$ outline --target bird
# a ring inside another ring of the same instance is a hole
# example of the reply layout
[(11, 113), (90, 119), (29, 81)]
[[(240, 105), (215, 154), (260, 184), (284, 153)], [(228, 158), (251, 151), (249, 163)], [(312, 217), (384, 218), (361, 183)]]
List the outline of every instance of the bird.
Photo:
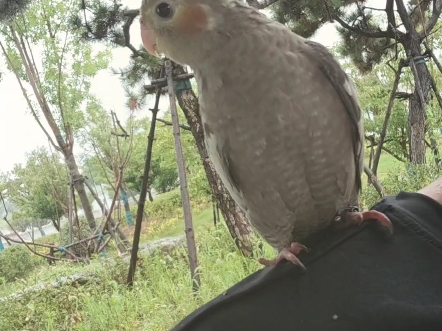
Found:
[(391, 222), (384, 214), (374, 211), (362, 211), (358, 209), (364, 160), (363, 141), (363, 119), (355, 86), (337, 61), (325, 46), (297, 35), (284, 25), (272, 20), (254, 8), (239, 0), (143, 0), (140, 9), (140, 27), (143, 46), (151, 54), (157, 56), (163, 55), (177, 63), (191, 67), (197, 84), (201, 120), (204, 132), (204, 141), (210, 160), (224, 185), (236, 203), (244, 212), (254, 228), (278, 253), (274, 260), (258, 259), (265, 266), (271, 266), (286, 260), (305, 268), (297, 255), (309, 249), (301, 243), (312, 234), (329, 226), (337, 221), (355, 225), (372, 218), (392, 230)]

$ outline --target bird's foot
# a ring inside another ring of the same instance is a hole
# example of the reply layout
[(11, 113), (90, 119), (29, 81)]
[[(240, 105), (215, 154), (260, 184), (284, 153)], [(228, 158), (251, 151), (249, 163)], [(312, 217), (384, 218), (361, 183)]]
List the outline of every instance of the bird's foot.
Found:
[(378, 211), (374, 210), (370, 210), (361, 212), (357, 211), (343, 211), (342, 217), (346, 223), (360, 226), (359, 225), (363, 222), (369, 220), (375, 220), (379, 222), (383, 226), (387, 227), (390, 232), (393, 233), (393, 227), (391, 222), (389, 218), (384, 214)]
[(265, 266), (272, 266), (277, 264), (284, 259), (285, 259), (293, 263), (293, 264), (301, 266), (304, 269), (306, 269), (302, 262), (298, 259), (296, 255), (300, 254), (303, 251), (308, 251), (308, 248), (300, 243), (295, 242), (290, 245), (290, 247), (283, 248), (279, 253), (275, 259), (271, 260), (269, 260), (262, 258), (259, 259), (259, 263), (263, 264)]

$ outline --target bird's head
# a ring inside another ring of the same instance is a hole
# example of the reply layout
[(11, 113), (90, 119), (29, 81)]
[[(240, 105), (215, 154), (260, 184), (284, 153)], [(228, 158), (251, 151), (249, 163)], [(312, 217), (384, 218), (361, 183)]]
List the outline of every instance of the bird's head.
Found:
[(143, 0), (140, 11), (141, 17), (140, 23), (142, 40), (143, 44), (147, 51), (153, 55), (157, 55), (162, 53), (176, 62), (192, 66), (194, 62), (200, 61), (204, 54), (212, 49), (217, 47), (216, 43), (226, 36), (225, 19), (227, 12), (231, 6), (232, 0)]

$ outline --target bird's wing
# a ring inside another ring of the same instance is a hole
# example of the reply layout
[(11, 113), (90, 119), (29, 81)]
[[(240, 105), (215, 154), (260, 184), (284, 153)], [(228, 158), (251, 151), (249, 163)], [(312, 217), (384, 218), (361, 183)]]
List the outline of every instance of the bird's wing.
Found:
[(362, 122), (361, 111), (358, 100), (356, 88), (353, 83), (348, 77), (339, 64), (325, 46), (315, 42), (306, 40), (305, 43), (306, 47), (303, 50), (311, 61), (315, 61), (323, 74), (330, 82), (335, 89), (339, 96), (352, 123), (353, 131), (352, 141), (353, 145), (356, 174), (356, 184), (359, 192), (362, 188), (361, 175), (361, 159), (363, 150), (362, 147)]

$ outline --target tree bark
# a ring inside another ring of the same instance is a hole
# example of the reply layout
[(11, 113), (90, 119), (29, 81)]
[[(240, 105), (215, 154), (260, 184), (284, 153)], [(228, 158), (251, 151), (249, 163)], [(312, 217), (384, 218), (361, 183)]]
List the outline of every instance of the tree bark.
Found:
[[(409, 104), (409, 117), (410, 139), (410, 160), (412, 164), (426, 164), (426, 158), (425, 132), (426, 124), (426, 106), (429, 101), (431, 88), (431, 83), (430, 74), (426, 65), (424, 64), (413, 64), (414, 68), (412, 68), (415, 74), (415, 86), (413, 95), (410, 99)], [(413, 54), (418, 52), (420, 56), (420, 45), (417, 51), (411, 53), (414, 58)]]
[[(203, 128), (199, 111), (199, 106), (198, 99), (192, 89), (176, 90), (176, 96), (180, 107), (183, 111), (195, 140), (203, 165), (209, 184), (217, 200), (229, 231), (237, 246), (244, 256), (250, 257), (253, 253), (253, 246), (249, 237), (252, 232), (251, 226), (244, 213), (236, 204), (223, 184), (215, 170), (208, 156), (204, 141), (204, 135)], [(174, 74), (177, 75), (185, 73), (184, 67), (176, 65), (174, 69)]]
[[(425, 63), (422, 59), (421, 43), (424, 37), (418, 33), (414, 24), (411, 20), (403, 0), (395, 0), (398, 13), (406, 30), (406, 34), (401, 37), (401, 42), (408, 57), (409, 65), (414, 77), (414, 91), (412, 96), (409, 101), (409, 125), (410, 151), (409, 149), (410, 160), (412, 164), (426, 164), (425, 126), (426, 128), (426, 106), (429, 101), (431, 86), (431, 76)], [(423, 32), (426, 34), (430, 32), (431, 29)], [(439, 10), (433, 14), (438, 16), (437, 12), (440, 14)]]
[(91, 230), (95, 230), (96, 226), (95, 218), (93, 214), (92, 208), (87, 196), (84, 183), (84, 177), (80, 173), (79, 169), (73, 154), (71, 151), (71, 148), (67, 148), (63, 145), (62, 150), (65, 157), (65, 161), (72, 179), (74, 187), (76, 190), (81, 202), (86, 219)]

